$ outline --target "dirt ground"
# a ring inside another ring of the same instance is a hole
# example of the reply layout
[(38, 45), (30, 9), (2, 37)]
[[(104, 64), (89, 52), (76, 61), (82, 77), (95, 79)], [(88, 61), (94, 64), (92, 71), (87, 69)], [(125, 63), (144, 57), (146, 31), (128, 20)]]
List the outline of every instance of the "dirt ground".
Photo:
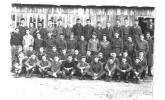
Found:
[(8, 79), (10, 79), (11, 85), (7, 88), (11, 88), (10, 89), (9, 93), (13, 94), (11, 95), (12, 100), (91, 100), (89, 99), (98, 100), (152, 100), (152, 86), (153, 84), (152, 79), (148, 79), (144, 81), (143, 81), (139, 84), (128, 83), (120, 82), (107, 82), (100, 80), (95, 81), (91, 80), (79, 80), (75, 79), (71, 80), (58, 79), (48, 78), (37, 78), (39, 77), (27, 78), (22, 77), (20, 78), (13, 78), (12, 76)]

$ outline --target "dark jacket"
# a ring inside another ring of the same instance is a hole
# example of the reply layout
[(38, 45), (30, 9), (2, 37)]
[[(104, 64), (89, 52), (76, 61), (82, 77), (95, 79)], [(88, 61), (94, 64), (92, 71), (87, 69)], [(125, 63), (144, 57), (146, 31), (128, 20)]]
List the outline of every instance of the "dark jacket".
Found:
[(103, 72), (103, 66), (101, 62), (97, 62), (97, 63), (93, 61), (92, 63), (91, 61), (90, 67), (91, 65), (90, 70), (92, 73), (96, 73), (99, 74)]

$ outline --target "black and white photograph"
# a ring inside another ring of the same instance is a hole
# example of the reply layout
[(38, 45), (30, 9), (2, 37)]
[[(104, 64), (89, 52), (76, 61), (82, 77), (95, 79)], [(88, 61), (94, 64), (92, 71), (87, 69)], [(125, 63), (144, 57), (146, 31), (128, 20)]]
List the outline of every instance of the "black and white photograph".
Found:
[(55, 1), (47, 0), (50, 2), (45, 1), (43, 2), (14, 2), (10, 3), (10, 11), (9, 28), (8, 43), (10, 52), (8, 60), (10, 60), (8, 68), (8, 74), (11, 84), (8, 88), (10, 88), (10, 92), (13, 100), (48, 100), (52, 99), (61, 100), (134, 100), (153, 100), (153, 86), (155, 75), (155, 48), (155, 41), (157, 41), (155, 37), (156, 32), (155, 29), (155, 24), (157, 19), (156, 14), (156, 7), (153, 5), (147, 5), (142, 3), (128, 4), (128, 5), (113, 1), (113, 3), (109, 2), (101, 3), (100, 4), (93, 2), (66, 3), (55, 3)]

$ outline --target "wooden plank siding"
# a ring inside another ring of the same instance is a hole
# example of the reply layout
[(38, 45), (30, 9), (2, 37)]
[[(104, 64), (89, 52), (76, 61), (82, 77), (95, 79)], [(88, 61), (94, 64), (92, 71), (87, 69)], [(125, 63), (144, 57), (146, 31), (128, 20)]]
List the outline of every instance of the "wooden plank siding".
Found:
[(16, 4), (12, 4), (12, 10), (11, 14), (12, 16), (12, 20), (16, 28), (19, 24), (20, 20), (20, 18), (25, 18), (26, 22), (26, 25), (29, 26), (29, 22), (31, 22), (31, 21), (35, 23), (35, 27), (37, 27), (37, 19), (39, 18), (43, 20), (44, 27), (47, 27), (47, 24), (48, 20), (52, 18), (56, 22), (58, 18), (62, 18), (63, 20), (64, 25), (66, 26), (67, 21), (71, 22), (72, 24), (72, 25), (76, 23), (76, 18), (78, 18), (78, 16), (81, 20), (83, 25), (87, 24), (86, 23), (86, 19), (90, 18), (92, 22), (93, 25), (96, 26), (96, 22), (99, 21), (103, 22), (102, 23), (102, 25), (104, 28), (107, 21), (108, 21), (112, 22), (111, 23), (113, 27), (116, 23), (116, 19), (119, 18), (121, 21), (122, 26), (123, 24), (124, 18), (127, 17), (130, 21), (130, 25), (133, 25), (134, 23), (135, 18), (136, 18), (139, 16), (146, 16), (150, 17), (155, 18), (155, 14), (154, 7), (120, 7), (114, 6), (116, 7), (110, 6), (69, 6), (45, 5), (33, 5), (27, 4), (29, 5)]

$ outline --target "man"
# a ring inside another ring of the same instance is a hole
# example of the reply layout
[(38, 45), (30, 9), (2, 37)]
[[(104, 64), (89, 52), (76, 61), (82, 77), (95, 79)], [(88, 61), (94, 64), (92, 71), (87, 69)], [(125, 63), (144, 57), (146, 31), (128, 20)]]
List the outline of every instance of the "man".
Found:
[(22, 37), (26, 34), (26, 30), (29, 28), (26, 26), (25, 19), (23, 18), (21, 18), (21, 21), (19, 27), (18, 25), (19, 33), (20, 33), (22, 38), (24, 38)]
[(64, 35), (64, 31), (65, 29), (62, 24), (62, 19), (60, 17), (58, 20), (58, 24), (56, 28), (55, 29), (57, 39), (60, 35), (61, 34), (62, 34)]
[(89, 74), (91, 76), (93, 80), (97, 80), (101, 79), (104, 74), (105, 74), (102, 63), (99, 61), (99, 58), (96, 54), (94, 58), (94, 59), (90, 64), (90, 68), (88, 72), (88, 76)]
[[(38, 22), (38, 25), (37, 32), (35, 32), (40, 34), (42, 39), (45, 40), (47, 36), (47, 32), (45, 28), (43, 28), (43, 26), (42, 22)], [(36, 37), (35, 35), (34, 37)]]
[(43, 58), (41, 57), (45, 55), (46, 57), (46, 53), (43, 47), (40, 47), (39, 50), (36, 55), (37, 55), (38, 60), (41, 60)]
[(58, 56), (55, 56), (53, 61), (51, 63), (51, 70), (47, 72), (47, 74), (55, 78), (57, 78), (61, 76), (62, 76), (61, 65), (61, 64), (60, 60)]
[(23, 36), (23, 41), (22, 41), (24, 53), (26, 54), (29, 49), (29, 46), (33, 46), (34, 44), (34, 39), (32, 35), (30, 35), (29, 30), (26, 30), (26, 34), (27, 35)]
[(140, 41), (137, 42), (136, 47), (136, 55), (138, 55), (139, 51), (143, 51), (145, 55), (146, 57), (146, 55), (149, 51), (149, 47), (148, 42), (144, 39), (144, 35), (141, 34), (140, 37)]
[(65, 39), (69, 39), (71, 35), (74, 35), (75, 36), (73, 32), (72, 33), (71, 23), (69, 22), (67, 22), (67, 26), (64, 31), (64, 33)]
[(19, 53), (18, 57), (14, 62), (13, 66), (15, 71), (15, 78), (18, 78), (23, 70), (24, 64), (27, 59), (23, 53), (22, 51), (21, 53)]
[(122, 38), (123, 34), (122, 36), (122, 30), (121, 23), (120, 19), (117, 19), (116, 21), (116, 25), (113, 27), (114, 31), (114, 33), (119, 33), (119, 37)]
[(127, 83), (129, 82), (128, 78), (130, 74), (131, 69), (132, 69), (129, 63), (128, 64), (126, 58), (122, 58), (122, 62), (120, 64), (117, 69), (118, 71), (118, 78), (119, 80), (117, 81), (121, 81), (121, 79), (125, 80), (123, 81)]
[(86, 22), (88, 24), (85, 25), (83, 30), (85, 38), (87, 41), (90, 39), (92, 34), (93, 34), (94, 30), (94, 28), (91, 24), (91, 20), (89, 19), (87, 19)]
[(45, 40), (45, 46), (48, 50), (49, 49), (53, 46), (55, 45), (55, 38), (53, 37), (52, 36), (53, 33), (49, 33), (48, 32), (47, 37)]
[(130, 36), (129, 36), (127, 40), (124, 44), (124, 48), (123, 49), (128, 51), (128, 54), (131, 59), (133, 59), (135, 55), (134, 56), (135, 50), (135, 44)]
[(122, 61), (122, 58), (126, 58), (128, 65), (129, 63), (132, 67), (132, 59), (128, 56), (128, 52), (125, 50), (124, 50), (121, 57), (120, 56), (120, 61)]
[(67, 55), (68, 57), (67, 50), (65, 49), (63, 49), (60, 54), (59, 57), (62, 62), (67, 60)]
[(111, 42), (112, 46), (112, 50), (116, 52), (117, 56), (120, 56), (123, 50), (123, 43), (122, 39), (119, 38), (119, 33), (116, 32), (114, 35), (114, 37)]
[(35, 39), (36, 37), (35, 38), (36, 35), (36, 31), (38, 30), (34, 27), (34, 23), (32, 22), (30, 22), (29, 27), (30, 35), (32, 35)]
[(72, 55), (73, 54), (75, 49), (76, 49), (77, 45), (77, 40), (75, 39), (73, 34), (71, 35), (70, 36), (69, 40), (67, 40), (67, 45), (68, 53), (69, 51)]
[(110, 41), (112, 40), (114, 33), (114, 31), (112, 27), (111, 28), (111, 23), (109, 22), (106, 23), (106, 28), (103, 29), (103, 35), (104, 33), (107, 37), (107, 40)]
[(62, 65), (61, 65), (63, 73), (63, 76), (66, 80), (68, 78), (69, 79), (73, 78), (72, 77), (75, 73), (75, 68), (76, 66), (74, 61), (73, 60), (72, 56), (69, 55), (67, 58), (67, 60), (62, 62)]
[(104, 67), (107, 60), (103, 55), (103, 53), (101, 52), (98, 53), (99, 59), (99, 61), (103, 64), (103, 68)]
[(93, 37), (89, 40), (88, 45), (88, 51), (91, 51), (93, 55), (94, 54), (95, 54), (100, 51), (100, 47), (99, 40), (98, 41), (97, 37), (95, 33), (91, 36)]
[(82, 74), (81, 75), (79, 79), (81, 80), (86, 78), (85, 77), (85, 76), (89, 70), (90, 66), (86, 61), (86, 57), (84, 56), (82, 56), (80, 61), (79, 61), (77, 65), (78, 73)]
[(29, 49), (26, 54), (27, 57), (30, 57), (31, 55), (36, 53), (34, 49), (33, 50), (33, 46), (29, 46)]
[(114, 77), (116, 72), (117, 64), (114, 62), (113, 57), (110, 57), (107, 62), (105, 66), (106, 76), (106, 80), (107, 82), (111, 81), (113, 77)]
[(45, 55), (43, 55), (42, 58), (43, 59), (38, 62), (38, 67), (40, 74), (41, 72), (41, 77), (44, 78), (45, 78), (45, 76), (48, 70), (49, 67), (50, 69), (50, 63), (47, 59)]
[(107, 36), (105, 35), (103, 35), (103, 38), (101, 42), (100, 40), (100, 45), (101, 49), (100, 52), (102, 52), (104, 57), (107, 59), (108, 59), (109, 55), (109, 54), (111, 51), (111, 45), (109, 41), (107, 40)]
[(53, 61), (54, 57), (58, 56), (59, 54), (57, 50), (56, 46), (53, 46), (50, 51), (49, 49), (47, 52), (47, 56), (50, 61)]
[(154, 42), (149, 32), (146, 34), (146, 39), (148, 42), (149, 50), (146, 56), (147, 60), (148, 70), (148, 76), (152, 76), (151, 69), (153, 65), (153, 48)]
[(44, 42), (43, 39), (42, 39), (40, 34), (38, 33), (37, 32), (36, 38), (34, 40), (34, 50), (37, 50), (35, 51), (39, 50), (39, 48), (44, 46)]
[(56, 40), (56, 42), (57, 50), (60, 51), (64, 49), (67, 49), (67, 43), (65, 39), (64, 40), (64, 35), (62, 34), (60, 34), (60, 38)]
[(117, 55), (113, 50), (110, 54), (110, 58), (111, 56), (118, 67), (120, 63), (120, 62), (118, 58), (117, 59)]
[(139, 26), (139, 22), (136, 18), (135, 23), (130, 29), (130, 34), (131, 34), (134, 41), (136, 43), (140, 40), (140, 36), (142, 33), (141, 27)]
[(86, 53), (87, 48), (87, 44), (88, 44), (86, 40), (85, 42), (85, 39), (83, 35), (81, 36), (80, 37), (80, 41), (78, 41), (77, 46), (77, 48), (80, 53), (80, 54), (85, 55)]
[(73, 61), (77, 64), (80, 60), (81, 59), (81, 55), (78, 50), (75, 50), (73, 56)]
[(54, 35), (55, 35), (53, 24), (53, 22), (54, 21), (50, 20), (48, 21), (48, 25), (46, 29), (47, 33), (52, 33), (52, 36), (55, 37)]
[(102, 26), (100, 21), (98, 21), (97, 24), (97, 26), (94, 31), (95, 31), (100, 42), (102, 39), (103, 31)]
[(91, 64), (90, 63), (92, 62), (93, 58), (91, 51), (87, 51), (86, 55), (86, 59), (87, 63)]
[(124, 21), (124, 25), (122, 27), (122, 36), (123, 34), (122, 38), (123, 36), (122, 40), (123, 38), (123, 43), (125, 43), (130, 35), (130, 37), (132, 37), (130, 31), (131, 25), (130, 27), (128, 18), (125, 18)]
[(31, 57), (30, 56), (26, 62), (25, 61), (26, 69), (26, 73), (27, 71), (26, 76), (28, 78), (32, 77), (32, 75), (36, 68), (38, 61), (38, 60), (34, 54), (32, 54)]
[(76, 24), (74, 25), (73, 26), (72, 30), (74, 34), (74, 36), (76, 36), (79, 40), (80, 36), (84, 35), (83, 32), (83, 24), (82, 26), (80, 18), (77, 18), (76, 20)]
[(22, 38), (20, 32), (19, 34), (19, 29), (17, 28), (14, 30), (16, 31), (11, 33), (10, 43), (11, 47), (11, 51), (12, 59), (15, 59), (15, 54), (17, 49), (21, 46), (22, 46)]

